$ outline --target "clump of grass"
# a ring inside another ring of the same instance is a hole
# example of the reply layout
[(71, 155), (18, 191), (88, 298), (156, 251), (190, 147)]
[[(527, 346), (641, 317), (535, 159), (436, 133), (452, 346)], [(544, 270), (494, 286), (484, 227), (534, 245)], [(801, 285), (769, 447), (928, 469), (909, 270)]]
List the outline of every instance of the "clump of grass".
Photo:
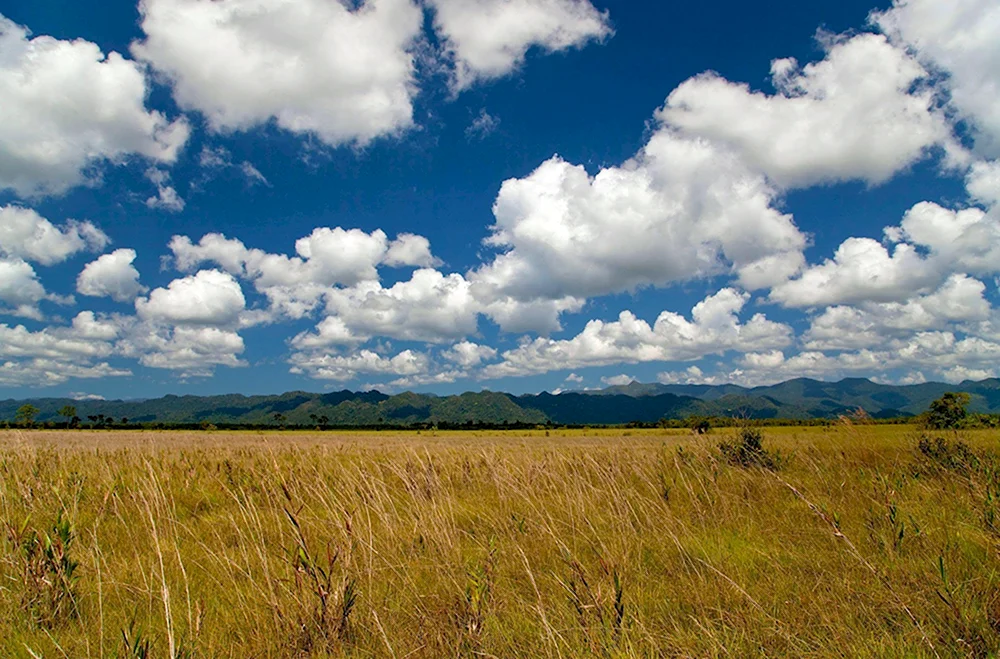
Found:
[(757, 467), (772, 470), (778, 469), (780, 462), (780, 456), (770, 452), (764, 448), (764, 434), (762, 429), (749, 423), (745, 423), (738, 427), (736, 435), (732, 440), (721, 442), (718, 446), (724, 459), (730, 464), (744, 468)]
[(317, 649), (330, 649), (351, 640), (351, 616), (357, 602), (357, 581), (343, 573), (338, 575), (340, 551), (327, 546), (325, 555), (317, 556), (310, 549), (297, 515), (286, 508), (285, 513), (294, 531), (294, 544), (290, 561), (294, 574), (295, 589), (300, 606), (296, 621), (298, 640), (296, 644), (300, 650), (308, 652)]
[(60, 511), (55, 522), (48, 532), (32, 527), (28, 518), (19, 526), (7, 525), (8, 539), (16, 548), (15, 560), (19, 563), (23, 589), (21, 600), (24, 610), (29, 612), (36, 624), (44, 628), (51, 628), (77, 615), (76, 592), (78, 562), (70, 552), (75, 538), (73, 526), (64, 511)]
[(932, 435), (924, 432), (919, 435), (917, 445), (918, 451), (934, 466), (947, 470), (963, 473), (969, 473), (979, 468), (980, 464), (979, 458), (971, 449), (968, 444), (959, 437), (952, 438), (941, 435)]

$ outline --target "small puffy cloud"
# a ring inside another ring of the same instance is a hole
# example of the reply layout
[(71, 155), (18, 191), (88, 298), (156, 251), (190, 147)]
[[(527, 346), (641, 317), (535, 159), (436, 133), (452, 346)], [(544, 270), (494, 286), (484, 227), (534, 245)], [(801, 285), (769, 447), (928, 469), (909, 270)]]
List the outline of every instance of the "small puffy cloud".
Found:
[(688, 133), (733, 147), (749, 165), (762, 171), (783, 187), (802, 187), (821, 182), (863, 180), (877, 185), (923, 157), (930, 147), (949, 142), (952, 134), (943, 114), (936, 110), (933, 91), (919, 82), (928, 75), (918, 62), (880, 35), (862, 34), (849, 38), (826, 39), (826, 58), (802, 67), (793, 59), (774, 60), (771, 73), (776, 95), (767, 95), (709, 73), (687, 80), (671, 93), (658, 118)]
[(578, 384), (583, 382), (584, 380), (583, 376), (579, 375), (575, 373), (571, 373), (566, 377), (564, 381), (569, 383)]
[(502, 186), (493, 208), (496, 221), (487, 244), (506, 250), (468, 276), (479, 286), (522, 301), (589, 297), (731, 273), (747, 288), (761, 288), (787, 279), (801, 268), (806, 239), (789, 216), (772, 207), (777, 194), (762, 176), (753, 173), (732, 153), (722, 151), (705, 140), (686, 138), (661, 127), (638, 155), (620, 167), (604, 168), (592, 178), (582, 166), (574, 166), (555, 156), (526, 178), (507, 180)]
[(179, 195), (173, 186), (166, 185), (157, 188), (157, 195), (147, 198), (145, 205), (150, 208), (165, 210), (169, 212), (180, 212), (184, 210), (186, 203)]
[(1000, 155), (1000, 86), (996, 73), (1000, 68), (1000, 41), (995, 37), (1000, 31), (1000, 6), (993, 0), (951, 0), (945, 4), (932, 0), (895, 0), (891, 9), (871, 16), (875, 23), (895, 42), (914, 51), (920, 60), (948, 75), (941, 83), (950, 91), (950, 102), (972, 126), (977, 150), (994, 157)]
[(72, 378), (96, 378), (130, 376), (130, 371), (111, 367), (105, 360), (114, 353), (113, 341), (119, 336), (119, 328), (115, 323), (95, 316), (92, 312), (80, 312), (68, 327), (50, 326), (38, 331), (30, 331), (21, 325), (11, 327), (0, 323), (0, 384), (7, 386), (44, 386), (61, 384)]
[(634, 381), (634, 377), (624, 374), (620, 374), (615, 376), (606, 376), (601, 378), (602, 383), (608, 386), (624, 386), (630, 384)]
[(497, 354), (497, 350), (491, 347), (474, 343), (469, 341), (464, 341), (454, 345), (440, 354), (443, 358), (464, 368), (471, 368), (479, 365), (485, 361), (489, 361), (495, 358)]
[(716, 378), (706, 376), (702, 369), (695, 365), (692, 365), (682, 371), (668, 371), (657, 373), (657, 381), (662, 384), (718, 384)]
[(62, 227), (57, 227), (32, 209), (14, 205), (0, 206), (0, 254), (42, 264), (47, 266), (62, 262), (77, 253), (85, 250), (96, 251), (103, 249), (110, 243), (110, 239), (99, 229), (90, 222), (79, 222), (71, 220)]
[(170, 123), (162, 113), (147, 110), (144, 105), (149, 90), (142, 67), (116, 53), (104, 54), (96, 44), (81, 39), (66, 41), (47, 36), (30, 37), (29, 31), (0, 15), (0, 98), (4, 99), (0, 106), (0, 189), (12, 189), (23, 198), (43, 194), (58, 194), (86, 181), (88, 168), (103, 162), (121, 163), (129, 154), (138, 154), (157, 162), (172, 163), (189, 135), (189, 126), (182, 118)]
[(410, 350), (406, 350), (392, 357), (386, 357), (370, 350), (362, 350), (355, 353), (344, 355), (332, 354), (321, 352), (298, 352), (293, 354), (290, 360), (292, 367), (290, 372), (307, 375), (313, 379), (343, 381), (350, 381), (361, 375), (391, 375), (411, 377), (428, 374), (430, 367), (430, 361), (426, 354)]
[(943, 267), (959, 269), (970, 274), (990, 274), (1000, 271), (1000, 212), (988, 213), (978, 208), (950, 210), (931, 202), (920, 202), (907, 211), (899, 227), (891, 227), (886, 230), (887, 237), (896, 242), (905, 241), (926, 248), (930, 253), (930, 259), (944, 263)]
[(118, 249), (111, 253), (103, 255), (85, 266), (77, 279), (77, 292), (83, 295), (97, 297), (109, 297), (119, 302), (130, 302), (147, 289), (139, 283), (139, 273), (132, 264), (137, 255), (134, 249)]
[(435, 343), (459, 339), (476, 332), (479, 305), (472, 296), (468, 282), (459, 274), (444, 275), (434, 269), (421, 269), (414, 272), (410, 280), (399, 282), (386, 290), (378, 281), (364, 282), (350, 288), (332, 288), (325, 291), (327, 317), (318, 325), (316, 334), (301, 334), (292, 341), (298, 349), (341, 344), (356, 344), (377, 336)]
[(245, 299), (239, 284), (231, 275), (215, 270), (203, 270), (192, 276), (174, 280), (165, 288), (153, 289), (147, 298), (138, 298), (135, 303), (139, 318), (156, 323), (187, 325), (199, 325), (223, 327), (236, 325), (245, 307)]
[(582, 46), (591, 41), (602, 41), (612, 34), (608, 15), (599, 11), (587, 0), (427, 0), (434, 10), (434, 28), (443, 41), (445, 53), (454, 62), (453, 85), (454, 90), (464, 90), (476, 82), (506, 76), (521, 66), (529, 49), (536, 46), (548, 52), (556, 52)]
[(48, 293), (38, 279), (37, 274), (30, 264), (20, 259), (8, 259), (0, 258), (0, 314), (8, 314), (40, 320), (43, 316), (37, 305), (43, 300), (47, 300), (60, 304), (68, 304), (73, 302), (72, 297), (64, 297)]
[(428, 239), (422, 236), (408, 233), (402, 233), (390, 244), (382, 259), (382, 263), (391, 267), (402, 267), (411, 266), (429, 268), (440, 264), (439, 260), (431, 254), (430, 243)]
[(786, 325), (773, 322), (758, 314), (742, 324), (737, 317), (750, 296), (727, 288), (701, 301), (692, 310), (691, 321), (674, 312), (663, 311), (652, 326), (627, 311), (622, 312), (616, 322), (593, 320), (576, 337), (561, 340), (538, 338), (502, 354), (503, 361), (484, 367), (484, 377), (520, 376), (577, 367), (660, 361), (686, 361), (733, 350), (744, 352), (783, 347), (791, 342), (792, 329)]
[(969, 194), (972, 199), (987, 206), (1000, 206), (1000, 160), (973, 162), (966, 178), (966, 187)]
[[(898, 226), (887, 227), (884, 231), (887, 240), (895, 244), (890, 251), (885, 245), (868, 238), (848, 238), (837, 249), (833, 258), (807, 268), (799, 277), (774, 286), (769, 298), (788, 307), (819, 307), (837, 304), (854, 304), (868, 301), (879, 302), (905, 301), (917, 294), (929, 292), (953, 273), (988, 275), (1000, 271), (1000, 216), (995, 209), (988, 212), (978, 208), (951, 210), (931, 202), (921, 202), (909, 209)], [(988, 172), (978, 181), (980, 194), (988, 194)]]
[(380, 136), (398, 134), (412, 125), (412, 99), (416, 93), (414, 57), (410, 52), (421, 35), (424, 12), (411, 0), (369, 0), (363, 3), (331, 2), (327, 0), (262, 0), (251, 3), (234, 0), (141, 0), (139, 8), (144, 39), (132, 44), (132, 52), (171, 81), (175, 99), (182, 108), (201, 112), (215, 131), (246, 130), (273, 120), (279, 127), (292, 132), (313, 134), (328, 145), (364, 144)]
[(118, 342), (116, 348), (122, 355), (136, 359), (146, 367), (176, 371), (184, 376), (197, 377), (211, 376), (216, 366), (237, 367), (247, 366), (239, 357), (245, 348), (243, 340), (235, 331), (218, 327), (185, 325), (172, 327), (148, 323), (132, 323), (127, 331), (125, 338)]
[(964, 275), (956, 274), (949, 277), (939, 289), (928, 295), (917, 296), (905, 302), (874, 303), (866, 302), (859, 307), (841, 306), (828, 307), (811, 321), (810, 327), (802, 336), (804, 346), (810, 350), (844, 350), (879, 347), (896, 338), (908, 336), (918, 331), (946, 329), (956, 323), (974, 323), (988, 320), (991, 313), (990, 305), (984, 296), (986, 286), (981, 282)]
[(183, 271), (191, 270), (203, 263), (215, 263), (231, 274), (253, 281), (256, 289), (267, 297), (274, 314), (300, 318), (314, 310), (324, 295), (351, 296), (351, 292), (332, 288), (337, 285), (351, 286), (360, 291), (361, 282), (379, 282), (377, 269), (381, 264), (393, 267), (421, 266), (438, 262), (430, 252), (429, 242), (424, 237), (403, 233), (391, 242), (380, 229), (369, 233), (356, 229), (349, 229), (320, 227), (295, 243), (296, 256), (268, 253), (258, 249), (249, 249), (241, 241), (218, 234), (206, 234), (196, 245), (187, 236), (174, 236), (169, 245), (178, 268)]
[(833, 304), (848, 304), (865, 301), (888, 301), (906, 299), (916, 292), (936, 284), (941, 278), (936, 268), (929, 267), (925, 259), (911, 244), (897, 244), (891, 254), (880, 242), (866, 238), (849, 238), (839, 246), (832, 259), (828, 259), (821, 264), (809, 267), (800, 277), (775, 286), (769, 298), (788, 307), (821, 307)]

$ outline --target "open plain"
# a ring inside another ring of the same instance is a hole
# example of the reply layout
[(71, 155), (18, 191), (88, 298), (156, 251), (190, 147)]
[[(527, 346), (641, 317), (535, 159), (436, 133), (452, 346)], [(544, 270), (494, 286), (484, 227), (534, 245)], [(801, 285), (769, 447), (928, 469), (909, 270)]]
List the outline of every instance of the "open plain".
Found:
[(696, 435), (687, 431), (633, 430), (466, 432), (315, 432), (1, 431), (0, 436), (0, 656), (31, 657), (485, 657), (994, 656), (1000, 644), (1000, 484), (997, 431), (927, 434), (908, 426), (841, 424), (825, 427), (763, 429), (770, 468), (720, 451), (719, 443), (737, 441), (735, 429)]

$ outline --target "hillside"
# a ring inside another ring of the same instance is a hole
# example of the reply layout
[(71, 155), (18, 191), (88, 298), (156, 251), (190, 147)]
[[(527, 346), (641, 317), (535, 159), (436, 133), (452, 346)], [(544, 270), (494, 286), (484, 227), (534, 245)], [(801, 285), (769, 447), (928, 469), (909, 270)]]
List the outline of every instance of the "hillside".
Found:
[(12, 420), (19, 406), (28, 401), (40, 410), (38, 421), (61, 421), (57, 411), (65, 405), (73, 405), (84, 422), (97, 415), (141, 423), (312, 424), (323, 418), (325, 424), (337, 426), (365, 425), (462, 424), (556, 423), (561, 424), (620, 424), (634, 421), (655, 422), (662, 418), (678, 419), (693, 415), (805, 419), (834, 417), (861, 408), (873, 417), (882, 418), (916, 415), (926, 410), (930, 402), (948, 391), (965, 391), (971, 395), (971, 411), (1000, 413), (1000, 380), (994, 379), (950, 385), (939, 382), (900, 386), (878, 384), (865, 379), (847, 379), (833, 383), (801, 378), (769, 386), (746, 388), (733, 385), (673, 385), (633, 383), (590, 392), (545, 393), (518, 396), (486, 391), (444, 396), (408, 392), (390, 396), (377, 391), (361, 392), (343, 391), (323, 394), (298, 391), (269, 396), (246, 396), (235, 394), (216, 396), (170, 395), (151, 400), (79, 401), (62, 398), (0, 401), (0, 420)]

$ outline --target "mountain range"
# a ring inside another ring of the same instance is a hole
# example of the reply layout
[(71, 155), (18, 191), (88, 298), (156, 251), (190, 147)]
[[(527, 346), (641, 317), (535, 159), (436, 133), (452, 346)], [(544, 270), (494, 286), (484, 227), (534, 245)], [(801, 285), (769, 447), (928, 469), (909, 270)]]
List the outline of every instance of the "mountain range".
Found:
[(330, 426), (373, 426), (377, 425), (550, 423), (572, 425), (620, 424), (685, 418), (694, 415), (732, 417), (807, 419), (835, 417), (861, 408), (876, 419), (919, 415), (935, 399), (950, 391), (964, 391), (971, 395), (970, 411), (1000, 414), (1000, 379), (944, 384), (886, 385), (859, 378), (830, 382), (801, 378), (767, 386), (707, 385), (633, 383), (591, 391), (515, 395), (485, 391), (446, 396), (408, 392), (391, 396), (377, 391), (316, 393), (298, 391), (275, 395), (166, 396), (147, 400), (79, 400), (56, 398), (0, 401), (0, 420), (12, 420), (18, 408), (28, 402), (40, 410), (37, 421), (61, 421), (59, 409), (71, 404), (86, 424), (88, 417), (126, 418), (132, 423), (193, 424), (202, 423), (265, 425), (269, 424), (312, 425), (319, 419)]

